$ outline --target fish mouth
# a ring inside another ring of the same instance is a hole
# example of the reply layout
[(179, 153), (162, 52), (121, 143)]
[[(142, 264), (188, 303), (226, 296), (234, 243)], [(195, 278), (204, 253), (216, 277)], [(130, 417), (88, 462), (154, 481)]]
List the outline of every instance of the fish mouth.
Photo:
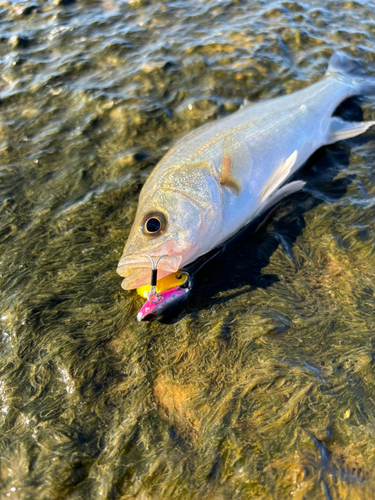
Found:
[[(152, 268), (150, 259), (144, 254), (126, 254), (120, 260), (116, 272), (121, 276), (125, 278), (121, 285), (123, 289), (130, 290), (150, 283), (151, 273)], [(173, 256), (165, 255), (160, 260), (157, 267), (158, 273), (158, 279), (178, 271), (183, 256)], [(160, 256), (161, 255), (150, 255), (155, 263)]]

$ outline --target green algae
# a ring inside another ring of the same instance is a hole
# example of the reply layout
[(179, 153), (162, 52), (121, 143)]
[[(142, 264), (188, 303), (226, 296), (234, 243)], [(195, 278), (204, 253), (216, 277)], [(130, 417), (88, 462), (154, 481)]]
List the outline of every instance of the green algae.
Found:
[[(167, 2), (104, 2), (0, 3), (0, 156), (1, 351), (0, 356), (0, 498), (214, 499), (283, 498), (373, 498), (375, 489), (374, 361), (375, 357), (374, 314), (374, 133), (326, 148), (300, 174), (307, 182), (306, 192), (285, 200), (256, 232), (250, 227), (196, 275), (196, 294), (165, 323), (138, 325), (135, 317), (143, 301), (135, 294), (122, 291), (115, 269), (135, 214), (140, 189), (153, 167), (175, 140), (199, 125), (238, 109), (244, 99), (256, 100), (297, 90), (320, 78), (332, 51), (342, 49), (364, 61), (369, 72), (375, 73), (373, 39), (373, 6), (365, 2)], [(358, 103), (352, 101), (340, 111), (350, 119), (362, 119)], [(365, 119), (374, 118), (374, 100), (362, 102)]]

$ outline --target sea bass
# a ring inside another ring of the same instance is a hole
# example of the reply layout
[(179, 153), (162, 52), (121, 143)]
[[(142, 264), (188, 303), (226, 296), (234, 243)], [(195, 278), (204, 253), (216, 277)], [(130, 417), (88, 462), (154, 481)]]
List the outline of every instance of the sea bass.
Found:
[(364, 133), (375, 121), (347, 122), (332, 114), (341, 102), (351, 96), (361, 94), (375, 94), (375, 79), (367, 76), (357, 61), (342, 53), (335, 53), (331, 58), (326, 74), (319, 82), (294, 93), (247, 106), (228, 116), (200, 127), (183, 138), (159, 162), (141, 190), (136, 218), (117, 268), (118, 275), (125, 277), (122, 283), (124, 289), (136, 288), (150, 283), (150, 255), (155, 261), (162, 256), (158, 265), (159, 278), (175, 272), (226, 241), (252, 220), (287, 195), (303, 188), (303, 181), (286, 182), (301, 167), (313, 152), (322, 146)]

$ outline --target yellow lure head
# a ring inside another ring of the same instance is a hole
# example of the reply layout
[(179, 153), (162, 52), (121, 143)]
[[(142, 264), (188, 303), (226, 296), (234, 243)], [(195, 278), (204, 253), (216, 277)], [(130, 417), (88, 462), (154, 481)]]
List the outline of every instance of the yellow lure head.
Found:
[[(187, 281), (188, 277), (187, 273), (181, 270), (176, 272), (178, 273), (173, 273), (166, 276), (157, 281), (156, 288), (156, 292), (161, 292), (168, 289), (174, 288), (174, 287), (183, 285)], [(147, 299), (151, 288), (150, 284), (137, 288), (137, 293), (143, 298)]]

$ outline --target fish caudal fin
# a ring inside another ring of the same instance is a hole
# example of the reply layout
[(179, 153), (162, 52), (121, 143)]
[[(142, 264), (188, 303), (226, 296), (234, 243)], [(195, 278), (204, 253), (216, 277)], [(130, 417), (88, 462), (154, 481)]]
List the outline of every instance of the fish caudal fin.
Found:
[[(346, 54), (337, 52), (333, 54), (330, 60), (326, 75), (339, 78), (347, 85), (353, 88), (352, 95), (360, 94), (367, 95), (375, 95), (375, 78), (368, 75), (360, 63)], [(330, 144), (342, 140), (357, 136), (365, 132), (370, 127), (375, 125), (375, 121), (359, 122), (347, 122), (337, 117), (332, 117), (326, 139), (326, 144)]]
[(375, 78), (368, 75), (360, 63), (344, 53), (337, 52), (333, 54), (330, 60), (326, 75), (329, 76), (341, 75), (345, 77), (347, 83), (353, 87), (355, 91), (353, 95), (357, 94), (370, 95), (375, 95)]
[(332, 117), (326, 140), (326, 144), (331, 144), (338, 141), (354, 137), (363, 133), (371, 126), (375, 125), (375, 121), (357, 122), (347, 122), (343, 120), (338, 117)]

